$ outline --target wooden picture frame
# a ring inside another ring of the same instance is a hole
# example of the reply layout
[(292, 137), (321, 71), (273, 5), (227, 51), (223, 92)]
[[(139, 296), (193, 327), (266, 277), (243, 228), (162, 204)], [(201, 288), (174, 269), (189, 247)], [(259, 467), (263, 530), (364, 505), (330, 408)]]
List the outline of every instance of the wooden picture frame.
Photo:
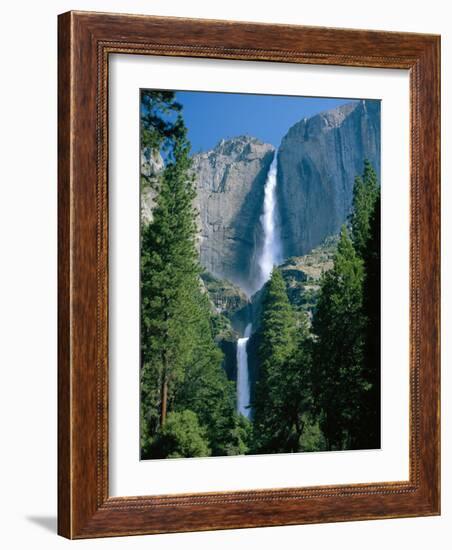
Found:
[[(59, 295), (58, 344), (58, 533), (69, 538), (80, 538), (387, 518), (436, 515), (440, 513), (440, 341), (440, 235), (440, 37), (432, 35), (278, 25), (81, 12), (69, 12), (59, 16), (58, 193), (58, 289)], [(409, 481), (279, 489), (137, 497), (110, 497), (108, 487), (108, 61), (111, 53), (249, 60), (360, 67), (409, 69), (410, 76), (411, 140), (410, 150), (410, 434)]]

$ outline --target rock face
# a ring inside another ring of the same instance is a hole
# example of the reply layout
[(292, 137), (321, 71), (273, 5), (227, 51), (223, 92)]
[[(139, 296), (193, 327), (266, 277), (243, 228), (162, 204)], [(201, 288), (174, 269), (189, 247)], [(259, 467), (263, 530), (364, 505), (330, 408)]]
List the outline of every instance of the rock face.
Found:
[(216, 314), (225, 316), (230, 321), (230, 328), (234, 333), (234, 341), (242, 335), (249, 320), (249, 311), (250, 301), (245, 293), (238, 287), (226, 280), (217, 279), (207, 272), (201, 275), (202, 281), (211, 301), (213, 307)]
[(151, 150), (151, 149), (147, 147), (142, 150), (141, 155), (140, 173), (141, 195), (141, 215), (143, 223), (149, 223), (152, 219), (152, 211), (154, 207), (154, 202), (155, 192), (153, 188), (164, 167), (164, 162), (159, 152)]
[(213, 150), (195, 155), (193, 159), (193, 169), (196, 176), (197, 194), (197, 208), (199, 212), (200, 236), (200, 255), (202, 265), (216, 277), (229, 280), (248, 292), (252, 269), (255, 264), (253, 257), (257, 248), (260, 230), (259, 218), (261, 214), (263, 199), (264, 187), (268, 170), (274, 155), (274, 147), (249, 136), (241, 136), (228, 140), (222, 140)]
[(284, 257), (304, 255), (322, 242), (327, 236), (337, 233), (350, 212), (354, 179), (356, 175), (362, 173), (364, 160), (369, 159), (380, 179), (380, 103), (376, 101), (368, 101), (362, 100), (345, 105), (300, 121), (291, 128), (283, 139), (278, 152), (278, 180), (277, 189)]
[(289, 257), (279, 268), (284, 279), (289, 300), (293, 307), (297, 310), (305, 312), (311, 321), (317, 301), (320, 288), (320, 281), (323, 274), (333, 268), (335, 255), (339, 239), (337, 235), (329, 237), (319, 246), (310, 251), (309, 253), (301, 257)]

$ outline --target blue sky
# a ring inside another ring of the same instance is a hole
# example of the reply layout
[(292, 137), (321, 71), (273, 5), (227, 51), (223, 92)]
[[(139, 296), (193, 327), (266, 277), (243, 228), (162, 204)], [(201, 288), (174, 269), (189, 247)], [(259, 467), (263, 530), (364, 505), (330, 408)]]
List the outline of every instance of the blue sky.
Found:
[(184, 92), (176, 92), (176, 98), (183, 106), (183, 115), (188, 131), (188, 137), (192, 145), (192, 153), (209, 150), (213, 148), (220, 140), (242, 135), (250, 135), (278, 147), (282, 138), (287, 132), (290, 127), (301, 119), (352, 101), (352, 99), (338, 99), (265, 95), (207, 92)]

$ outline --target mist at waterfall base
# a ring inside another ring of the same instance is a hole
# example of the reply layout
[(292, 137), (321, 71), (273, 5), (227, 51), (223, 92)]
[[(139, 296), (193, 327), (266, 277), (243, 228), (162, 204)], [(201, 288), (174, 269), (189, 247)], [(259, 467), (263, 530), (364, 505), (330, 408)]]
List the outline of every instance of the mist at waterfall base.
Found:
[[(258, 290), (269, 280), (273, 267), (282, 262), (282, 248), (277, 217), (277, 165), (278, 159), (276, 150), (267, 175), (264, 191), (263, 211), (260, 219), (263, 235), (263, 245), (257, 260), (258, 268), (258, 276), (254, 287)], [(244, 332), (244, 336), (237, 341), (237, 412), (248, 418), (251, 417), (249, 372), (248, 365), (247, 343), (252, 332), (252, 324), (248, 323)]]

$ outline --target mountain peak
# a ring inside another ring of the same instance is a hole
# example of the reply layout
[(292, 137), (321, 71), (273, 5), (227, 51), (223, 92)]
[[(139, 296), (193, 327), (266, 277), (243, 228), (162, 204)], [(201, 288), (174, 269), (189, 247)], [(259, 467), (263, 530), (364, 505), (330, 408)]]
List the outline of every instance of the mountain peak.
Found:
[(262, 143), (262, 141), (255, 137), (247, 134), (240, 135), (231, 137), (223, 138), (218, 142), (214, 149), (220, 148), (226, 145), (231, 144), (239, 144), (258, 143)]
[(200, 159), (223, 157), (227, 157), (228, 162), (235, 162), (243, 160), (251, 160), (258, 157), (260, 158), (264, 154), (275, 149), (273, 145), (263, 142), (255, 137), (247, 135), (241, 135), (236, 137), (221, 139), (213, 149), (193, 155), (195, 163)]

